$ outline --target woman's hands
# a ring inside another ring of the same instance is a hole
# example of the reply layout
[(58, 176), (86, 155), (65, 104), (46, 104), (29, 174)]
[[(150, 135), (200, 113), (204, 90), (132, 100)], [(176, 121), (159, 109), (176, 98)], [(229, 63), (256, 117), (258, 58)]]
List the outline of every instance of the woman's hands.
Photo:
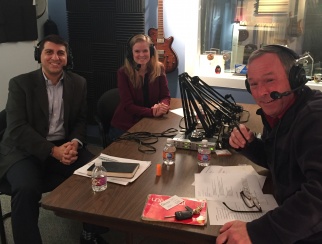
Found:
[(159, 117), (163, 115), (168, 113), (169, 109), (169, 105), (162, 103), (157, 103), (159, 104), (155, 104), (152, 108), (154, 118), (155, 117)]

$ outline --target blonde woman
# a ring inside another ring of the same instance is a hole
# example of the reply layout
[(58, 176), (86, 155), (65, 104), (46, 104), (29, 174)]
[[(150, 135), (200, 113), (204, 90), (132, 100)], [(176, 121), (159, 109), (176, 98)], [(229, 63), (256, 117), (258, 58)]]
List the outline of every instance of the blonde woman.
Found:
[(118, 86), (120, 98), (120, 102), (114, 114), (111, 124), (111, 128), (109, 132), (109, 139), (114, 140), (129, 129), (143, 117), (158, 117), (168, 113), (170, 102), (170, 94), (167, 80), (163, 64), (158, 61), (158, 54), (149, 36), (143, 34), (139, 34), (130, 38), (128, 42), (128, 50), (124, 65), (119, 69), (117, 74), (118, 80)]

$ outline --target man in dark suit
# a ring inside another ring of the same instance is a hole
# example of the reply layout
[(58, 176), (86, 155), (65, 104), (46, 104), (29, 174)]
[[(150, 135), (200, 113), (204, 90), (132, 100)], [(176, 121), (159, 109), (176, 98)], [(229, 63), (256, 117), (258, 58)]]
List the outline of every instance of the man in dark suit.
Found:
[[(65, 69), (72, 61), (67, 43), (57, 35), (51, 35), (44, 38), (35, 50), (35, 59), (41, 63), (41, 69), (12, 78), (9, 83), (9, 93), (6, 107), (7, 117), (7, 127), (0, 145), (0, 180), (8, 182), (11, 187), (12, 225), (14, 240), (16, 244), (23, 243), (42, 243), (38, 226), (39, 208), (39, 202), (43, 192), (51, 191), (71, 175), (78, 168), (82, 166), (92, 159), (93, 155), (84, 148), (86, 117), (86, 80), (82, 77)], [(81, 243), (98, 243), (98, 237), (101, 241), (100, 235), (94, 238), (89, 227), (81, 237)], [(84, 229), (89, 225), (84, 224)]]

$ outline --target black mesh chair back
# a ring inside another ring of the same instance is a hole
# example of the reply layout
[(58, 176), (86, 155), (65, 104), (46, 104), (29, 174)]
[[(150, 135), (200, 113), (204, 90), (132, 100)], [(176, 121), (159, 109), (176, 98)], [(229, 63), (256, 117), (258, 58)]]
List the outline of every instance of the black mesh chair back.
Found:
[(108, 140), (107, 134), (108, 132), (110, 127), (110, 123), (113, 117), (115, 111), (120, 101), (118, 88), (114, 88), (105, 92), (99, 99), (97, 105), (97, 114), (95, 117), (95, 119), (98, 124), (101, 136), (102, 143), (102, 147), (105, 148), (112, 142)]

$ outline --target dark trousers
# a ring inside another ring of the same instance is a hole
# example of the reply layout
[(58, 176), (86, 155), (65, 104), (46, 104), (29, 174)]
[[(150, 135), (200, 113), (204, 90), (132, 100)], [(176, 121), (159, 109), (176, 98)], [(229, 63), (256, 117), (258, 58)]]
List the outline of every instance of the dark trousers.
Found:
[[(38, 226), (39, 208), (39, 203), (42, 193), (50, 191), (54, 189), (66, 179), (73, 174), (75, 170), (89, 162), (93, 157), (95, 156), (85, 149), (80, 149), (78, 152), (78, 159), (72, 165), (65, 165), (50, 156), (44, 163), (34, 157), (29, 157), (17, 162), (7, 171), (6, 178), (11, 186), (11, 209), (12, 213), (11, 217), (13, 236), (15, 244), (28, 243), (38, 244), (42, 243)], [(91, 226), (88, 225), (90, 230), (92, 230)]]
[(126, 132), (126, 131), (123, 130), (112, 126), (110, 128), (107, 136), (109, 141), (112, 142), (119, 138), (120, 136)]

